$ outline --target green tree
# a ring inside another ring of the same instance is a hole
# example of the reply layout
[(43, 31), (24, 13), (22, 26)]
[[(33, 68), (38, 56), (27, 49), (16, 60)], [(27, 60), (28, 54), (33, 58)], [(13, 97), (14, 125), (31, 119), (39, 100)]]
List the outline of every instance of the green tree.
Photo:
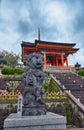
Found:
[(58, 92), (56, 93), (60, 92), (60, 90), (58, 86), (54, 81), (51, 77), (51, 79), (48, 87), (48, 91), (51, 92)]
[(14, 54), (16, 53), (10, 52), (10, 53), (4, 50), (4, 51), (1, 52), (1, 54), (5, 59), (7, 61), (7, 65), (11, 67), (15, 67), (18, 63), (18, 61), (20, 58), (19, 54)]

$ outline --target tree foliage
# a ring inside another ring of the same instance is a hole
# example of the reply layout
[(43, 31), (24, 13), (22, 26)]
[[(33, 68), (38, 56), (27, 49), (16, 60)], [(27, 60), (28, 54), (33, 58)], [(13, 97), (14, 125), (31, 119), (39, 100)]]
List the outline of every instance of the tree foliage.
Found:
[(84, 69), (81, 69), (77, 71), (78, 75), (83, 76), (84, 78)]
[(50, 92), (48, 93), (55, 92), (60, 93), (60, 90), (58, 86), (54, 81), (53, 78), (52, 80), (51, 78), (49, 83), (44, 83), (43, 86), (46, 92)]
[(18, 55), (12, 52), (8, 52), (4, 50), (4, 51), (1, 52), (1, 54), (5, 59), (7, 61), (7, 65), (11, 67), (15, 67), (18, 63), (18, 61), (20, 58), (19, 53)]
[(12, 75), (16, 74), (20, 75), (24, 73), (25, 72), (25, 68), (19, 68), (15, 67), (17, 68), (7, 67), (3, 67), (2, 72), (1, 70), (2, 74), (7, 75)]

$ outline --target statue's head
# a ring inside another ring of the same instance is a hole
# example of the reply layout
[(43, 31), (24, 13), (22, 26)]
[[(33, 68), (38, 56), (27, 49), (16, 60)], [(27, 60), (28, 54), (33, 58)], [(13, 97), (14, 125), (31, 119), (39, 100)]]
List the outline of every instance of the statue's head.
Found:
[(27, 65), (34, 69), (42, 69), (43, 67), (43, 63), (44, 65), (43, 60), (43, 55), (36, 53), (32, 53), (28, 55), (26, 55), (27, 63)]

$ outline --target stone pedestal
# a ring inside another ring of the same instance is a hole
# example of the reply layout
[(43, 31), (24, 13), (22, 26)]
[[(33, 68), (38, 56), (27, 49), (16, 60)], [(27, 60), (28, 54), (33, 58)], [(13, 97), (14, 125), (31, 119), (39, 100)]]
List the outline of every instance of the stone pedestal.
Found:
[(33, 106), (29, 107), (23, 106), (22, 111), (22, 115), (25, 116), (32, 116), (35, 115), (33, 116), (38, 115), (36, 116), (41, 115), (45, 115), (46, 114), (46, 110), (44, 105), (39, 105), (37, 106)]
[(30, 116), (19, 116), (16, 114), (12, 114), (5, 119), (4, 124), (4, 130), (55, 130), (62, 129), (66, 129), (66, 117), (58, 115), (59, 114), (50, 113), (52, 112), (47, 112), (46, 115)]

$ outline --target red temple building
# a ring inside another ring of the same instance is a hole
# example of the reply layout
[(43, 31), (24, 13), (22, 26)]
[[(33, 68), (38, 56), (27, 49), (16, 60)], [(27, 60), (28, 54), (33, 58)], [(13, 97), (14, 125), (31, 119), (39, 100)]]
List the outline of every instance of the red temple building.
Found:
[(25, 60), (26, 60), (24, 56), (26, 54), (33, 53), (31, 52), (42, 53), (44, 56), (44, 67), (51, 66), (60, 66), (64, 67), (64, 66), (68, 67), (68, 57), (70, 54), (74, 54), (75, 53), (79, 50), (78, 48), (74, 48), (74, 45), (75, 47), (76, 43), (67, 43), (51, 42), (47, 41), (35, 40), (35, 43), (33, 43), (22, 41), (21, 48), (22, 46), (22, 60), (25, 64)]

